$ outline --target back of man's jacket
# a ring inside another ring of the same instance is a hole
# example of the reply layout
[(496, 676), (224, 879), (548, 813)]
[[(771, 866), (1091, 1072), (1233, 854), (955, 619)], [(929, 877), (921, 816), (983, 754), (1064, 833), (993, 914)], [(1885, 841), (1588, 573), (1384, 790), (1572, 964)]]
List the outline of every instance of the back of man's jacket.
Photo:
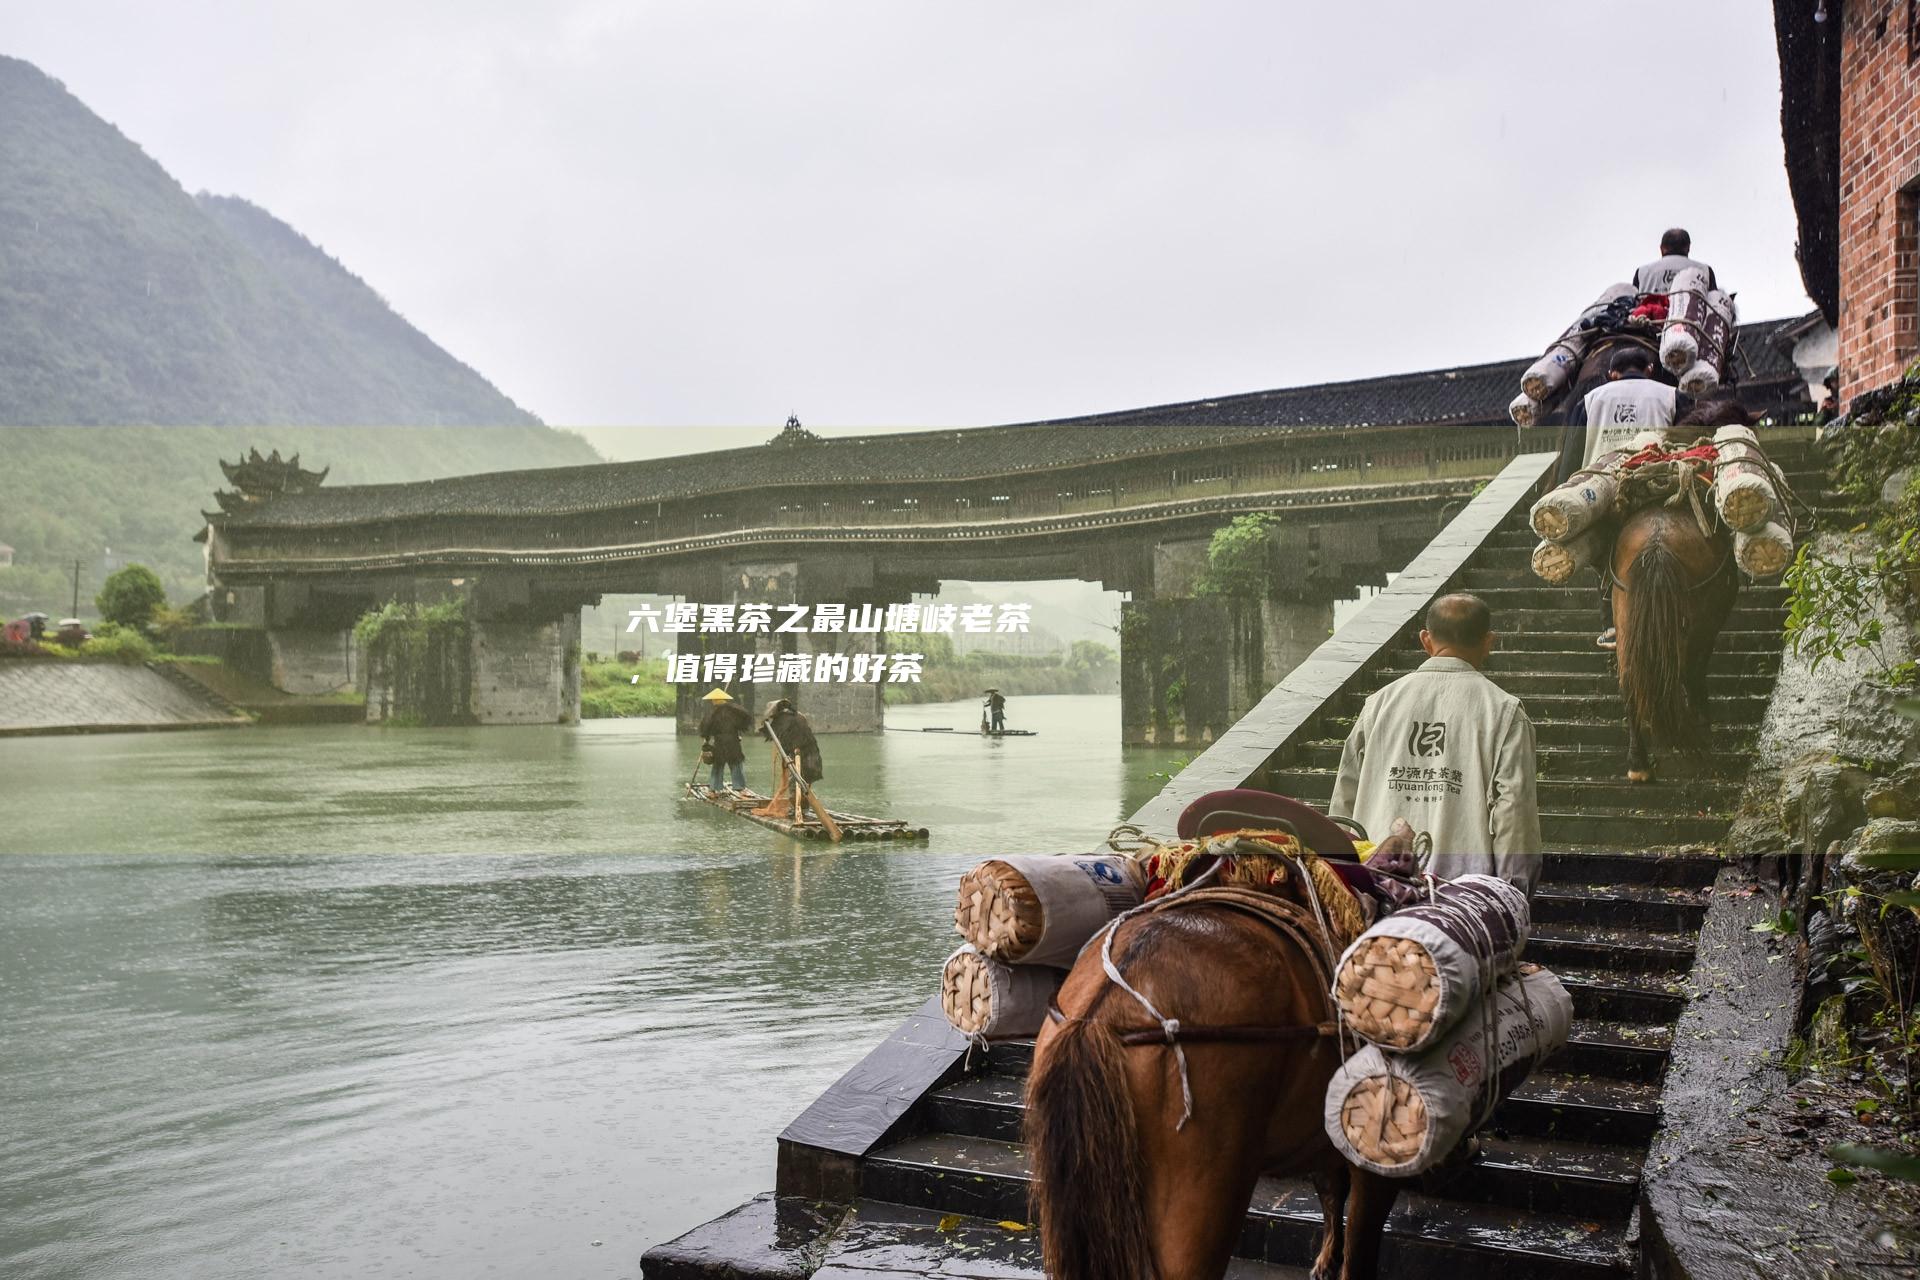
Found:
[(1373, 694), (1367, 701), (1346, 744), (1329, 812), (1358, 820), (1376, 840), (1385, 837), (1395, 817), (1405, 817), (1416, 830), (1432, 834), (1435, 854), (1431, 871), (1445, 880), (1469, 873), (1494, 874), (1510, 880), (1530, 895), (1541, 874), (1541, 837), (1535, 785), (1534, 729), (1521, 703), (1463, 659), (1436, 656), (1413, 673)]

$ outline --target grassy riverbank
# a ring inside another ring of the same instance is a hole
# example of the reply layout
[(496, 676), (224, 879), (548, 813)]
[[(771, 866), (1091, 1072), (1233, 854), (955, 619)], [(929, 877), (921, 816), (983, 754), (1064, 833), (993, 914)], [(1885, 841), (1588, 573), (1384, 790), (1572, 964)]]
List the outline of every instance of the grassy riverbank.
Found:
[(583, 719), (620, 718), (674, 715), (676, 702), (676, 688), (666, 682), (666, 661), (662, 659), (628, 662), (590, 659), (582, 664), (581, 714)]

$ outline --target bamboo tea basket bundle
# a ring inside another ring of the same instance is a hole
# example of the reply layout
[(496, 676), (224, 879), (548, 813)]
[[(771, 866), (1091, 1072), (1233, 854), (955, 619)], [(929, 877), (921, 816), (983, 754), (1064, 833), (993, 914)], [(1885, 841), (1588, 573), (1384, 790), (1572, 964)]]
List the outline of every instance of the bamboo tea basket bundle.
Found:
[(1566, 1044), (1572, 1025), (1572, 1001), (1562, 983), (1548, 971), (1536, 969), (1502, 982), (1484, 1006), (1471, 1012), (1454, 1032), (1420, 1055), (1399, 1056), (1370, 1045), (1349, 1059), (1330, 1081), (1323, 1115), (1326, 1131), (1337, 1148), (1354, 1164), (1385, 1177), (1411, 1177), (1435, 1167), (1547, 1058)]
[(1564, 543), (1574, 539), (1613, 514), (1618, 495), (1619, 481), (1612, 468), (1631, 455), (1625, 451), (1614, 451), (1596, 459), (1593, 465), (1576, 474), (1569, 482), (1543, 496), (1530, 511), (1530, 524), (1535, 533), (1547, 541)]
[(1672, 280), (1668, 294), (1669, 313), (1659, 344), (1660, 361), (1668, 371), (1678, 376), (1703, 365), (1711, 372), (1713, 384), (1717, 385), (1735, 315), (1732, 299), (1725, 293), (1709, 286), (1709, 274), (1696, 266), (1680, 270)]
[(959, 934), (982, 955), (1010, 964), (1070, 966), (1085, 943), (1111, 920), (1142, 903), (1146, 889), (1146, 874), (1134, 858), (1119, 854), (1096, 856), (1020, 856), (983, 862), (961, 878), (954, 921)]
[(1713, 491), (1715, 505), (1723, 521), (1737, 533), (1759, 533), (1770, 523), (1775, 522), (1784, 508), (1776, 486), (1774, 470), (1767, 461), (1753, 430), (1747, 427), (1731, 426), (1718, 429), (1713, 441), (1719, 452)]
[(1683, 394), (1694, 397), (1704, 397), (1719, 387), (1721, 378), (1719, 368), (1705, 360), (1696, 361), (1677, 377), (1678, 390)]
[(1754, 579), (1772, 578), (1782, 574), (1793, 563), (1795, 552), (1792, 532), (1777, 522), (1770, 522), (1757, 531), (1737, 533), (1735, 537), (1735, 557), (1742, 571)]
[(1515, 970), (1531, 927), (1526, 897), (1508, 882), (1493, 876), (1469, 875), (1438, 886), (1432, 901), (1394, 913), (1374, 925), (1344, 953), (1335, 971), (1334, 993), (1347, 1027), (1369, 1042), (1395, 1052), (1418, 1052), (1451, 1031), (1499, 978)]
[(1542, 541), (1533, 552), (1531, 564), (1536, 576), (1553, 585), (1563, 585), (1572, 579), (1579, 570), (1597, 565), (1608, 548), (1601, 528), (1594, 527), (1566, 542)]
[(952, 1026), (970, 1037), (990, 1040), (1027, 1038), (1038, 1034), (1048, 1015), (1049, 1005), (1066, 977), (1063, 970), (1036, 966), (1013, 966), (988, 958), (967, 945), (951, 955), (943, 968), (940, 998), (943, 1010)]
[[(1634, 293), (1633, 285), (1625, 283), (1615, 283), (1602, 292), (1522, 375), (1522, 395), (1534, 402), (1535, 410), (1563, 390), (1571, 379), (1592, 340), (1592, 331), (1585, 327), (1586, 322), (1603, 314), (1614, 301)], [(1531, 425), (1530, 421), (1519, 425)]]

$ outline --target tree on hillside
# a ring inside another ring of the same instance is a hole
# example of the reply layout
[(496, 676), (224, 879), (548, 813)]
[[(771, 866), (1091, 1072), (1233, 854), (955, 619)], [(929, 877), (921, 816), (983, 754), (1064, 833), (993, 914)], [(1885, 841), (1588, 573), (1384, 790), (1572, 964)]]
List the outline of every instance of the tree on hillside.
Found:
[(1065, 661), (1065, 668), (1072, 672), (1083, 672), (1090, 676), (1103, 677), (1117, 665), (1117, 654), (1109, 647), (1092, 640), (1080, 640), (1074, 642)]
[(143, 628), (166, 602), (165, 592), (157, 575), (145, 565), (131, 564), (117, 571), (109, 576), (94, 601), (103, 620), (134, 628)]

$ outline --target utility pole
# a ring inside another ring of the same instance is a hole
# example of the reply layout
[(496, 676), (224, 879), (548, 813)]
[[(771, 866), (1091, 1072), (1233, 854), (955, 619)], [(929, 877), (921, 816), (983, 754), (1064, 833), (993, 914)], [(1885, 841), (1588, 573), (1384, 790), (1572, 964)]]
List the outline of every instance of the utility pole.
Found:
[(79, 578), (81, 567), (81, 561), (77, 558), (73, 563), (73, 585), (72, 608), (69, 616), (78, 618), (78, 611)]

